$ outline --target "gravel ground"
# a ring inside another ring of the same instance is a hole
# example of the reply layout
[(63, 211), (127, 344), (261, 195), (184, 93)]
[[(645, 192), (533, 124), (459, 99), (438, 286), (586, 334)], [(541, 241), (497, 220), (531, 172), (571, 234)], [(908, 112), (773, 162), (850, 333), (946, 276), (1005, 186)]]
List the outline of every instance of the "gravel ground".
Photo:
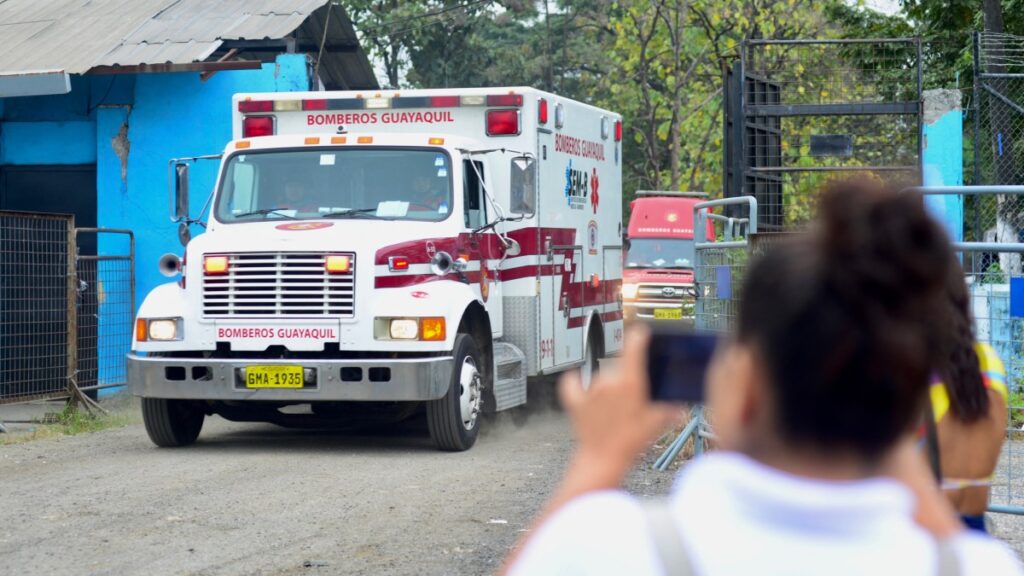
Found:
[[(546, 411), (532, 414), (518, 427), (506, 416), (488, 422), (477, 445), (470, 452), (454, 454), (434, 451), (426, 434), (409, 429), (395, 434), (364, 435), (290, 430), (270, 425), (233, 423), (210, 417), (196, 446), (172, 450), (153, 448), (140, 424), (96, 433), (0, 446), (0, 574), (492, 574), (553, 488), (572, 446), (564, 414)], [(672, 474), (639, 470), (630, 479), (640, 493), (666, 491)]]
[[(96, 433), (0, 446), (0, 574), (492, 574), (554, 487), (572, 447), (564, 414), (541, 410), (515, 426), (509, 416), (489, 421), (476, 447), (464, 454), (435, 452), (425, 434), (410, 428), (397, 433), (368, 435), (290, 430), (263, 424), (238, 424), (211, 417), (196, 446), (172, 451), (151, 446), (140, 424)], [(640, 495), (665, 494), (674, 474), (650, 471), (655, 451), (630, 475), (627, 488)], [(1019, 517), (994, 515), (994, 528), (1020, 552), (1024, 549), (1024, 524)]]

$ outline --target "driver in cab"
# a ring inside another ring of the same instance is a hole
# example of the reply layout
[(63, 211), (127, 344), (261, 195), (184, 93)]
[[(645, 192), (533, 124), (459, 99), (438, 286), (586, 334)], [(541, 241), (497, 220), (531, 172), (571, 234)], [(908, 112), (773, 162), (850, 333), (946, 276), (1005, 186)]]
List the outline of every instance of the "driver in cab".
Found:
[(411, 205), (423, 207), (441, 214), (447, 214), (450, 208), (448, 204), (448, 191), (445, 185), (447, 181), (443, 176), (433, 176), (433, 173), (439, 170), (433, 166), (426, 172), (421, 172), (413, 178), (413, 198), (409, 201)]

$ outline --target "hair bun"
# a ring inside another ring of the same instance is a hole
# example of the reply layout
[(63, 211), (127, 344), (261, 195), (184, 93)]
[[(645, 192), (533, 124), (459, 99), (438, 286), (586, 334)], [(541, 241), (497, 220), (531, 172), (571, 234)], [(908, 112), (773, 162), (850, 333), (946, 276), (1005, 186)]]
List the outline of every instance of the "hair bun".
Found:
[(940, 226), (928, 213), (920, 194), (899, 192), (873, 180), (855, 179), (836, 182), (829, 185), (821, 196), (819, 206), (822, 266), (823, 273), (834, 287), (845, 287), (845, 295), (854, 300), (870, 298), (891, 310), (903, 308), (907, 303), (941, 292), (950, 264), (950, 247), (948, 237)]

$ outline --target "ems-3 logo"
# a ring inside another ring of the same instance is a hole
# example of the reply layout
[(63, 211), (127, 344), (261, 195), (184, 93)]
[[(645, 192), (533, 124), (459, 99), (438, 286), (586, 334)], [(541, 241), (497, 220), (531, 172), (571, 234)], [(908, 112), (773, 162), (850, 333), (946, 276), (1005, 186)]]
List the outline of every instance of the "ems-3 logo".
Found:
[(573, 168), (573, 163), (571, 159), (566, 169), (565, 174), (566, 181), (564, 191), (566, 197), (568, 208), (575, 210), (582, 210), (586, 206), (588, 197), (590, 193), (590, 176), (586, 170), (581, 170)]

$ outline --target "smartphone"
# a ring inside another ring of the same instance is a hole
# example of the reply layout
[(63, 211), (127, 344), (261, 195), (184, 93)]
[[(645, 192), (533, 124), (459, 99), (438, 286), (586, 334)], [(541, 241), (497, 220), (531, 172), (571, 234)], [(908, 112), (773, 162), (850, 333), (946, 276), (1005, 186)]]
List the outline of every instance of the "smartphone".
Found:
[(650, 394), (653, 401), (676, 403), (701, 403), (705, 396), (705, 377), (718, 343), (718, 337), (712, 334), (698, 333), (688, 329), (656, 323), (652, 323), (647, 365), (650, 383)]

